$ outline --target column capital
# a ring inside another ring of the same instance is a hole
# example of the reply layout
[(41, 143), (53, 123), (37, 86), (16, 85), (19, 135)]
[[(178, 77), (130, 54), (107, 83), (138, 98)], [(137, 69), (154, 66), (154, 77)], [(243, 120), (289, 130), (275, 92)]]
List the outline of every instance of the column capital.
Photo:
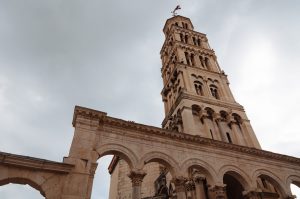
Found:
[(180, 177), (176, 177), (172, 179), (172, 181), (175, 185), (176, 189), (176, 191), (181, 192), (185, 192), (185, 185), (187, 181), (187, 178), (186, 178), (182, 176), (178, 176)]
[(146, 173), (142, 170), (131, 170), (129, 174), (128, 175), (128, 176), (131, 180), (132, 181), (132, 185), (133, 187), (136, 186), (140, 186), (143, 180), (143, 179), (146, 175)]
[(195, 182), (194, 184), (193, 180), (188, 180), (187, 182), (186, 180), (185, 187), (186, 191), (191, 191), (195, 190)]
[(198, 170), (194, 170), (192, 173), (193, 179), (196, 184), (197, 184), (204, 183), (202, 182), (206, 179), (205, 175), (204, 175)]

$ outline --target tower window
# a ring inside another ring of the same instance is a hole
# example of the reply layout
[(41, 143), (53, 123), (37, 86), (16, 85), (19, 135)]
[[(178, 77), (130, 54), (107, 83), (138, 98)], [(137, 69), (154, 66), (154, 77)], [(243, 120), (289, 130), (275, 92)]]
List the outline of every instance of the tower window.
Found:
[(180, 38), (183, 43), (184, 41), (184, 37), (182, 33), (180, 33)]
[(229, 143), (232, 143), (232, 141), (229, 133), (227, 132), (226, 131), (226, 135)]
[(193, 37), (193, 41), (194, 45), (197, 45), (197, 42), (195, 37)]
[(197, 94), (202, 96), (203, 94), (203, 87), (201, 82), (197, 81), (195, 82), (194, 83), (195, 89)]
[(204, 60), (202, 56), (199, 56), (200, 61), (201, 65), (201, 67), (206, 68), (205, 65)]
[(194, 54), (191, 54), (190, 58), (191, 56), (191, 62), (192, 66), (195, 66)]
[(188, 35), (185, 35), (184, 39), (185, 37), (185, 41), (183, 42), (188, 43)]
[(197, 42), (198, 46), (201, 46), (201, 41), (198, 37)]
[(189, 66), (190, 64), (189, 55), (186, 51), (185, 53), (186, 62)]
[(210, 87), (211, 95), (216, 99), (220, 99), (219, 96), (218, 89), (215, 85), (211, 85)]

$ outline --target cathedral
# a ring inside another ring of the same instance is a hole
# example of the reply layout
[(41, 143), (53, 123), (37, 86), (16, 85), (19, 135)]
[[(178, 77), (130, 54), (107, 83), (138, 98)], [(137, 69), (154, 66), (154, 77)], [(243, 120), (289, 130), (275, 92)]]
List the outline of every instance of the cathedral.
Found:
[(47, 199), (90, 199), (93, 187), (94, 176), (98, 165), (97, 161), (102, 157), (108, 155), (114, 155), (109, 167), (111, 179), (109, 199), (246, 199), (291, 199), (295, 197), (291, 192), (290, 184), (300, 187), (300, 158), (274, 153), (262, 149), (252, 128), (243, 106), (236, 102), (230, 88), (227, 76), (218, 63), (215, 53), (210, 46), (205, 34), (195, 31), (191, 19), (181, 16), (174, 16), (166, 21), (163, 29), (165, 40), (160, 52), (162, 63), (161, 74), (163, 81), (163, 86), (161, 94), (165, 110), (165, 117), (160, 128), (112, 117), (105, 112), (75, 105), (72, 123), (75, 130), (69, 152), (62, 162), (58, 162), (15, 154), (0, 152), (0, 186), (11, 183), (22, 184), (27, 184), (39, 191)]
[[(163, 81), (163, 87), (161, 93), (165, 111), (165, 118), (162, 123), (162, 128), (179, 133), (183, 133), (206, 138), (235, 145), (244, 146), (257, 149), (262, 149), (252, 128), (249, 120), (242, 105), (236, 102), (229, 86), (229, 82), (226, 74), (219, 66), (214, 50), (210, 46), (206, 34), (195, 31), (192, 23), (190, 19), (182, 16), (174, 16), (166, 21), (163, 31), (165, 35), (165, 40), (160, 52), (162, 63), (161, 74)], [(157, 163), (149, 163), (145, 168), (147, 175), (143, 178), (141, 198), (176, 198), (175, 185), (168, 170), (161, 164)], [(115, 155), (108, 169), (111, 175), (110, 199), (130, 198), (131, 190), (127, 185), (130, 184), (130, 179), (126, 177), (129, 172), (129, 168), (126, 162)], [(189, 177), (185, 183), (185, 190), (187, 198), (196, 199), (206, 199), (211, 198), (208, 191), (210, 187), (204, 169), (199, 166), (189, 168)], [(236, 173), (224, 173), (222, 189), (228, 199), (236, 199), (245, 198), (244, 188)], [(261, 176), (256, 179), (257, 198), (280, 198), (280, 194), (271, 180), (264, 176)], [(236, 157), (238, 162), (238, 154)], [(248, 162), (249, 166), (252, 162)]]

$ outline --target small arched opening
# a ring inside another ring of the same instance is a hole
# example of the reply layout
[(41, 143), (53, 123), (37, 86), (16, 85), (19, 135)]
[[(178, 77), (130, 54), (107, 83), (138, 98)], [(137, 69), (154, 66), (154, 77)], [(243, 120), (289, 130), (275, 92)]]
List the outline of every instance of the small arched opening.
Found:
[(234, 199), (244, 199), (243, 192), (245, 189), (242, 184), (238, 179), (237, 174), (233, 172), (228, 172), (224, 174), (223, 179), (223, 183), (226, 184), (226, 190), (227, 198)]
[(276, 199), (283, 198), (285, 195), (284, 190), (280, 184), (276, 180), (269, 176), (265, 174), (260, 174), (262, 175), (259, 175), (256, 182), (257, 182), (257, 187), (262, 190), (262, 194), (265, 196), (267, 196), (270, 198)]
[(147, 173), (143, 181), (147, 186), (142, 186), (141, 192), (142, 198), (151, 197), (168, 198), (176, 195), (176, 189), (174, 184), (172, 180), (178, 172), (177, 165), (178, 165), (172, 157), (166, 154), (159, 152), (151, 152), (146, 154), (141, 159), (144, 164), (143, 170)]
[[(107, 144), (98, 148), (95, 152), (97, 163), (92, 164), (90, 167), (90, 173), (95, 172), (94, 181), (92, 178), (91, 184), (93, 181), (92, 189), (91, 198), (96, 199), (101, 197), (110, 198), (118, 198), (118, 189), (123, 189), (122, 196), (126, 198), (132, 198), (132, 191), (131, 186), (127, 186), (133, 184), (131, 180), (128, 176), (131, 170), (137, 166), (137, 158), (135, 154), (129, 149), (123, 146), (115, 144)], [(111, 182), (109, 183), (103, 183), (105, 182)]]

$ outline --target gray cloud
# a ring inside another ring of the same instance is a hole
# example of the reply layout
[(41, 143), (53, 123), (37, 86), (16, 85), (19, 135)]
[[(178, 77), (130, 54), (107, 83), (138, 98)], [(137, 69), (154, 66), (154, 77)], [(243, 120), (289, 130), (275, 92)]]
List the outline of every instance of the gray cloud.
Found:
[[(76, 104), (104, 111), (113, 116), (142, 123), (159, 126), (163, 118), (163, 105), (159, 94), (162, 88), (160, 69), (161, 65), (159, 52), (164, 39), (162, 28), (166, 19), (170, 17), (170, 12), (177, 2), (182, 4), (181, 14), (191, 18), (196, 31), (207, 33), (211, 46), (215, 49), (220, 65), (229, 76), (232, 89), (238, 102), (244, 105), (257, 135), (264, 149), (300, 157), (300, 151), (296, 143), (300, 138), (297, 128), (300, 96), (299, 89), (300, 81), (299, 56), (300, 44), (298, 36), (300, 32), (299, 16), (300, 4), (294, 0), (288, 2), (278, 1), (199, 1), (195, 0), (187, 2), (161, 1), (81, 1), (77, 0), (67, 1), (54, 0), (50, 1), (40, 1), (32, 0), (22, 1), (12, 0), (8, 1), (0, 0), (0, 112), (0, 121), (1, 131), (0, 150), (59, 161), (68, 154), (73, 132), (71, 124), (73, 109)], [(107, 192), (101, 182), (96, 181), (93, 198), (106, 198)], [(106, 157), (97, 172), (97, 178), (108, 180), (105, 163), (110, 162)], [(1, 192), (0, 187), (0, 194), (4, 195), (10, 192), (16, 193), (16, 189)], [(32, 194), (27, 198), (35, 198)]]

